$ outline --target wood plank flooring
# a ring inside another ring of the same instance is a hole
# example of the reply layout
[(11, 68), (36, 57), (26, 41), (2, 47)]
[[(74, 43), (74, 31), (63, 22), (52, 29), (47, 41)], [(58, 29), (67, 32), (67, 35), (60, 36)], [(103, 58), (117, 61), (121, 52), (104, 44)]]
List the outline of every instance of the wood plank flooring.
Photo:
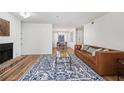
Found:
[[(36, 62), (36, 61), (39, 57), (39, 55), (30, 55), (32, 56), (28, 55), (30, 56), (22, 56), (16, 58), (10, 61), (14, 61), (18, 59), (18, 60), (22, 58), (23, 57), (25, 57), (23, 59), (19, 61), (16, 65), (4, 72), (5, 73), (0, 74), (0, 80), (3, 81), (15, 81), (19, 79), (27, 70), (30, 66), (31, 67), (32, 64)], [(8, 63), (6, 62), (7, 63), (3, 65), (6, 65), (10, 63), (8, 61)]]
[[(68, 51), (70, 54), (74, 54), (74, 52), (72, 48), (68, 48), (64, 51)], [(52, 53), (55, 54), (57, 50), (56, 48), (53, 48)]]
[[(25, 56), (21, 56), (6, 62), (0, 65), (0, 70), (7, 65), (16, 61), (18, 61), (17, 64), (16, 64), (10, 68), (6, 68), (8, 69), (2, 73), (0, 73), (0, 81), (16, 81), (30, 68), (38, 59), (40, 55), (29, 55)], [(116, 81), (117, 80), (117, 76), (103, 76), (103, 77), (105, 80)], [(73, 49), (69, 48), (68, 47), (67, 51), (72, 54), (74, 53)], [(56, 50), (56, 48), (53, 48), (53, 54), (55, 54)], [(124, 80), (124, 78), (122, 77), (120, 77), (120, 80)]]

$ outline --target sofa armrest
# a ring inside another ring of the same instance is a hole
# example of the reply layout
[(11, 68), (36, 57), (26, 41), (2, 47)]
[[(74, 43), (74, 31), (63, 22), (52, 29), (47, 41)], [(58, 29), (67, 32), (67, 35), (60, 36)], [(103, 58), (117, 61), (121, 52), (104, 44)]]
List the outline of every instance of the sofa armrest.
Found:
[(112, 75), (116, 74), (117, 70), (117, 59), (120, 58), (124, 58), (124, 52), (116, 51), (109, 51), (105, 52), (101, 51), (97, 51), (96, 54), (96, 65), (97, 69), (96, 67), (97, 70), (100, 75)]
[(79, 45), (75, 45), (74, 48), (74, 52), (76, 55), (76, 50), (81, 50), (81, 47), (83, 46)]
[(82, 46), (83, 45), (75, 45), (74, 48), (74, 50), (80, 50)]

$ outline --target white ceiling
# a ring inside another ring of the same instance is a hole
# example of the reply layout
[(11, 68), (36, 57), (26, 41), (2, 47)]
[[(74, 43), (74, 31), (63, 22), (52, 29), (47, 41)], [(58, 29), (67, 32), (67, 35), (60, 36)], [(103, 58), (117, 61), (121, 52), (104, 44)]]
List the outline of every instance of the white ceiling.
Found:
[(56, 28), (74, 28), (82, 26), (85, 24), (86, 24), (94, 20), (95, 19), (104, 15), (108, 13), (102, 12), (31, 12), (31, 16), (30, 17), (25, 19), (20, 16), (18, 12), (13, 12), (10, 14), (12, 14), (17, 17), (21, 19), (23, 21), (21, 22), (36, 23), (49, 24), (53, 24), (53, 27)]

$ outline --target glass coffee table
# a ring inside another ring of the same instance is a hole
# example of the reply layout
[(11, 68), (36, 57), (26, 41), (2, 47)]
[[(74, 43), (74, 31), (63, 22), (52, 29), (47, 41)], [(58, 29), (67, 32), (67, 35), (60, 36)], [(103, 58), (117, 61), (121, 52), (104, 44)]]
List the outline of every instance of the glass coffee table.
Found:
[(56, 53), (55, 66), (55, 70), (57, 68), (57, 64), (62, 63), (68, 63), (71, 71), (72, 68), (71, 67), (72, 62), (71, 64), (72, 60), (70, 54), (66, 51), (57, 51)]

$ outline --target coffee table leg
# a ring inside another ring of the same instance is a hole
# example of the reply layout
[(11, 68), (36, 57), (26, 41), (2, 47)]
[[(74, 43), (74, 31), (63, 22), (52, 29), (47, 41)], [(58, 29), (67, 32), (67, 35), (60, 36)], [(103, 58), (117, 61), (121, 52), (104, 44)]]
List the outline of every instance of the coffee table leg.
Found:
[(70, 70), (72, 70), (71, 63), (71, 56), (70, 59)]
[(55, 68), (54, 77), (54, 81), (55, 79), (56, 72), (57, 62), (57, 58), (56, 56), (55, 63)]

